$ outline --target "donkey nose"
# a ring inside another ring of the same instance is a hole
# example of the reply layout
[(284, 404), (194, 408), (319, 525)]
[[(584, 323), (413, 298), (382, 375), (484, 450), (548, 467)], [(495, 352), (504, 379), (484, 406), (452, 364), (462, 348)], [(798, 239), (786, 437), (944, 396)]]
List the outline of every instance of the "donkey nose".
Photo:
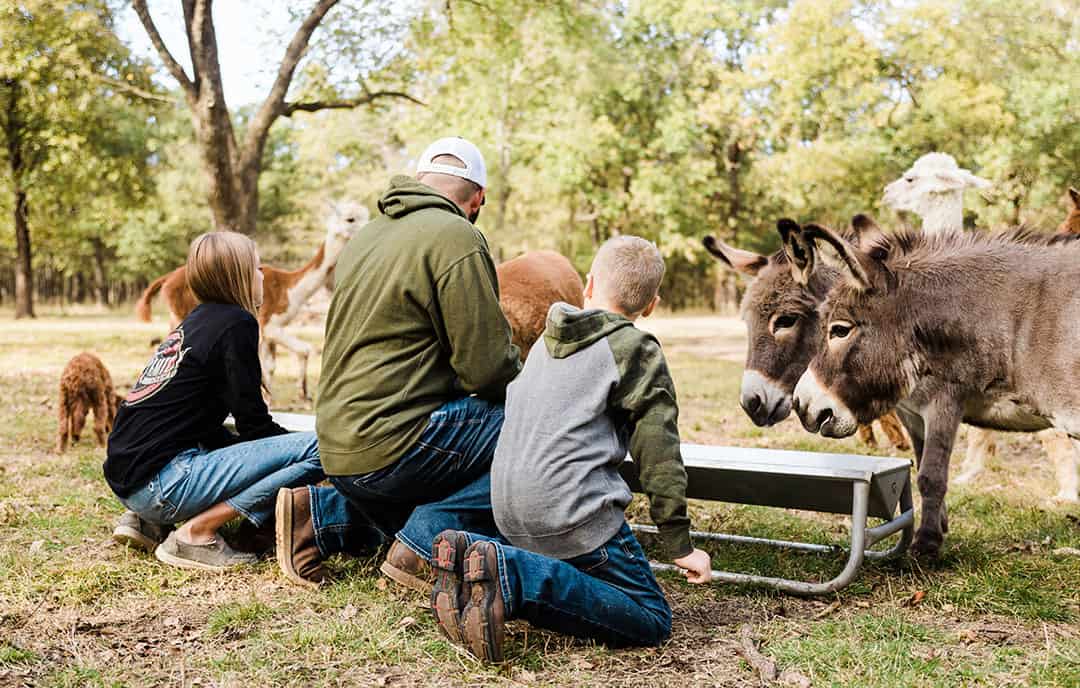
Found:
[(831, 408), (825, 408), (819, 412), (815, 420), (815, 426), (814, 432), (818, 432), (824, 424), (833, 418), (833, 412)]
[(763, 426), (767, 418), (767, 410), (762, 395), (757, 392), (742, 395), (740, 402), (743, 409), (746, 413), (757, 426)]

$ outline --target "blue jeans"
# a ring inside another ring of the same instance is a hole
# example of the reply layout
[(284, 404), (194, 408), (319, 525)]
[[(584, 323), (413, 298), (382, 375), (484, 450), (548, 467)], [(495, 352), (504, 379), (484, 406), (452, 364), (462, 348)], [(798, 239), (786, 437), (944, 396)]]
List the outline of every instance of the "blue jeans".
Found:
[(566, 560), (555, 559), (509, 545), (481, 534), (466, 533), (469, 540), (493, 540), (498, 554), (498, 578), (507, 619), (517, 618), (526, 620), (534, 626), (578, 637), (597, 640), (611, 647), (659, 645), (670, 636), (672, 615), (665, 598), (652, 572), (649, 562), (628, 525), (625, 521), (615, 536), (592, 552)]
[(285, 434), (241, 443), (214, 450), (191, 449), (180, 452), (147, 484), (121, 501), (126, 507), (149, 522), (171, 524), (189, 519), (224, 501), (257, 527), (272, 521), (277, 491), (283, 487), (294, 487), (316, 483), (324, 478), (315, 432)]
[(503, 418), (503, 407), (478, 398), (466, 397), (445, 404), (430, 415), (428, 424), (418, 440), (399, 460), (383, 468), (365, 474), (329, 477), (334, 487), (310, 487), (312, 519), (317, 544), (323, 558), (339, 551), (361, 556), (396, 537), (421, 557), (430, 561), (432, 539), (443, 529), (450, 528), (495, 534), (487, 477)]

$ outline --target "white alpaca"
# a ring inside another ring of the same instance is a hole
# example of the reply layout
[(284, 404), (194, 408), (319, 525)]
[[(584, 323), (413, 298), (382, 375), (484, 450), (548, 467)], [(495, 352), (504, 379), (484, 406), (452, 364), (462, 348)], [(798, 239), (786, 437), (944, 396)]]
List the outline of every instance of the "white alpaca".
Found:
[[(952, 156), (944, 153), (934, 152), (922, 156), (902, 176), (885, 187), (883, 202), (894, 209), (913, 212), (921, 217), (923, 231), (932, 234), (963, 230), (963, 193), (967, 188), (985, 189), (991, 187), (991, 183), (960, 167)], [(1080, 464), (1080, 442), (1073, 442), (1061, 431), (1049, 430), (1039, 433), (1040, 440), (1054, 462), (1059, 484), (1059, 492), (1054, 498), (1061, 501), (1078, 502), (1078, 468)], [(958, 484), (970, 483), (984, 468), (987, 457), (996, 453), (996, 442), (992, 431), (971, 427), (968, 434), (969, 439), (962, 471), (953, 481)]]
[(308, 359), (313, 349), (308, 343), (286, 332), (284, 328), (292, 322), (315, 292), (325, 286), (331, 288), (332, 272), (342, 251), (357, 229), (369, 220), (369, 211), (364, 207), (351, 201), (331, 206), (326, 222), (326, 238), (310, 262), (296, 271), (264, 270), (264, 298), (259, 313), (262, 335), (260, 339), (260, 356), (264, 377), (269, 380), (274, 371), (276, 344), (297, 354), (299, 365), (299, 390), (302, 398), (309, 399), (306, 370)]

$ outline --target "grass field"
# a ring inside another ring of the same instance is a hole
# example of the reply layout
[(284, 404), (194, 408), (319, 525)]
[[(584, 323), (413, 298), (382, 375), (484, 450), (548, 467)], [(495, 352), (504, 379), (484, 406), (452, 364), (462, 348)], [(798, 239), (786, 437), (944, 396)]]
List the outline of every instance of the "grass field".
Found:
[[(1080, 686), (1080, 557), (1053, 551), (1080, 547), (1080, 508), (1046, 503), (1056, 490), (1051, 469), (1032, 437), (1010, 436), (976, 485), (949, 493), (950, 532), (941, 561), (925, 567), (910, 559), (868, 565), (854, 584), (830, 599), (809, 600), (728, 586), (692, 587), (673, 578), (661, 578), (675, 614), (674, 637), (662, 648), (615, 651), (514, 624), (509, 635), (508, 664), (487, 668), (440, 639), (421, 597), (397, 589), (376, 575), (379, 559), (330, 561), (335, 583), (315, 592), (287, 585), (272, 560), (225, 576), (183, 572), (111, 543), (110, 532), (121, 509), (101, 478), (102, 451), (88, 437), (62, 457), (54, 454), (56, 385), (65, 361), (83, 349), (99, 353), (120, 386), (130, 385), (150, 353), (149, 340), (165, 331), (164, 323), (138, 324), (125, 313), (43, 317), (34, 322), (12, 322), (9, 312), (0, 317), (0, 685), (70, 686), (157, 685), (211, 686), (314, 685), (760, 686), (762, 682), (735, 650), (744, 624), (794, 685), (834, 686)], [(669, 317), (647, 322), (663, 340), (679, 390), (683, 439), (697, 442), (872, 453), (852, 440), (834, 442), (805, 434), (793, 419), (767, 431), (753, 427), (737, 406), (742, 342), (740, 324), (726, 319)], [(839, 542), (846, 529), (845, 518), (693, 502), (695, 527), (760, 535)], [(715, 567), (790, 575), (833, 576), (843, 562), (837, 558), (720, 545), (711, 548)], [(273, 386), (277, 409), (309, 410), (295, 395), (295, 362), (285, 355)], [(321, 337), (317, 324), (300, 331), (311, 342)], [(642, 518), (645, 506), (635, 502), (630, 512)], [(317, 379), (317, 357), (308, 374)]]

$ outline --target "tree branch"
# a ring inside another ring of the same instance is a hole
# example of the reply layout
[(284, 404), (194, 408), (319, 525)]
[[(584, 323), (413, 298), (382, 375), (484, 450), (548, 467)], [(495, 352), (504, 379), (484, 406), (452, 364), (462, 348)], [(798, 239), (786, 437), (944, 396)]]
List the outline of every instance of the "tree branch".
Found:
[(312, 112), (330, 109), (352, 109), (372, 102), (377, 99), (390, 97), (404, 99), (426, 108), (425, 103), (406, 93), (397, 91), (379, 91), (371, 93), (367, 93), (361, 97), (334, 101), (315, 101), (309, 102), (283, 103), (282, 116), (290, 117), (294, 113), (299, 111), (306, 112)]
[(244, 159), (248, 164), (260, 155), (270, 127), (276, 118), (282, 114), (285, 106), (285, 98), (297, 66), (307, 49), (311, 36), (327, 13), (340, 0), (318, 0), (295, 33), (288, 46), (269, 94), (249, 123), (243, 154)]
[(97, 74), (90, 73), (89, 77), (117, 90), (136, 96), (145, 100), (150, 100), (170, 104), (174, 102), (172, 98), (148, 91), (137, 86), (118, 80), (113, 79)]
[(188, 77), (181, 66), (175, 59), (165, 45), (148, 11), (146, 0), (133, 0), (133, 7), (165, 67), (186, 93), (190, 94), (194, 93), (194, 85)]

